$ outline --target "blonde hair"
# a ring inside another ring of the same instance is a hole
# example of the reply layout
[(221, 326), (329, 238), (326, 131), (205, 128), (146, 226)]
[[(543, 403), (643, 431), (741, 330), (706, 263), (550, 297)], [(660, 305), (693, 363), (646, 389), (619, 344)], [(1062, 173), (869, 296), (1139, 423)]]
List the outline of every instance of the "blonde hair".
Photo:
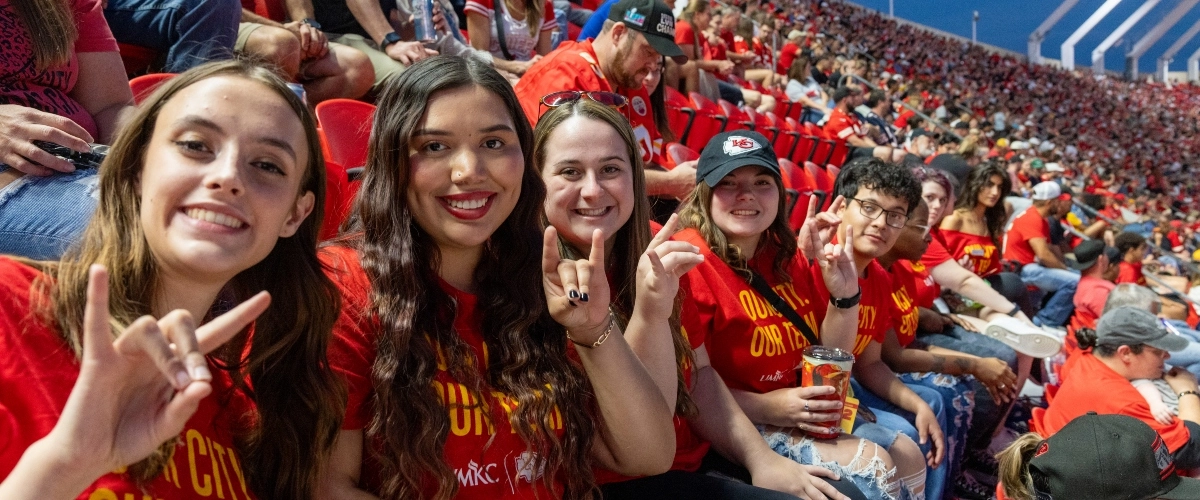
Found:
[(1029, 462), (1032, 458), (1038, 446), (1043, 440), (1041, 435), (1030, 432), (1019, 437), (997, 455), (999, 463), (999, 478), (1004, 490), (1005, 496), (1011, 500), (1035, 500), (1035, 493), (1032, 476), (1029, 471)]

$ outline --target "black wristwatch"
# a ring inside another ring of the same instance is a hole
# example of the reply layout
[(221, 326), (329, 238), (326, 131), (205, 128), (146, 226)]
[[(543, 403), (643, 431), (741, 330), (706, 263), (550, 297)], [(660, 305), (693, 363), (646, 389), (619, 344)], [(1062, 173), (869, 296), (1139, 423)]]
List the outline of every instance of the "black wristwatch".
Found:
[(1015, 317), (1020, 311), (1021, 313), (1021, 309), (1019, 305), (1014, 305), (1014, 308), (1006, 314), (1011, 317)]
[(380, 45), (380, 50), (385, 51), (388, 46), (395, 43), (402, 41), (402, 38), (394, 31), (387, 34), (383, 39)]
[(321, 24), (313, 18), (305, 18), (300, 21), (304, 24), (309, 26), (314, 29), (321, 30), (322, 28)]
[(831, 295), (830, 298), (830, 304), (839, 309), (849, 309), (860, 304), (861, 296), (861, 287), (860, 290), (853, 296), (845, 298), (836, 298)]

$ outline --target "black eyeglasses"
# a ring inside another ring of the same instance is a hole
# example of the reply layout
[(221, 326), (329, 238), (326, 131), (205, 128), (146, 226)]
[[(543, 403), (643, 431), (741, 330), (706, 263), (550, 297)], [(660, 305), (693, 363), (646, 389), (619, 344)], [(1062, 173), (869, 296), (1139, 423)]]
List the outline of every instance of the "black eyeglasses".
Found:
[(873, 202), (850, 198), (860, 205), (860, 213), (865, 217), (872, 220), (878, 219), (880, 215), (886, 213), (885, 223), (892, 228), (900, 229), (904, 228), (909, 218), (907, 214), (901, 212), (885, 210), (883, 207)]

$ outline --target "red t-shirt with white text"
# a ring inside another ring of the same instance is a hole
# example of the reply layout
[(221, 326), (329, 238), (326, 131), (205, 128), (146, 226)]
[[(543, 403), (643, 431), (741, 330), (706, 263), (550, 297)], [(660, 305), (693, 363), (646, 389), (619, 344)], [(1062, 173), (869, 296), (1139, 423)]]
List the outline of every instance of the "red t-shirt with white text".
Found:
[[(46, 300), (31, 292), (34, 281), (44, 277), (38, 270), (0, 256), (0, 352), (3, 360), (0, 367), (0, 427), (0, 482), (8, 476), (28, 447), (49, 433), (59, 418), (79, 374), (79, 361), (58, 330), (47, 325), (34, 311), (33, 300)], [(235, 445), (235, 430), (253, 410), (253, 403), (233, 387), (228, 372), (213, 368), (212, 394), (200, 401), (198, 409), (185, 425), (163, 474), (142, 485), (124, 474), (124, 468), (100, 477), (77, 497), (81, 500), (117, 499), (181, 499), (196, 500), (214, 498), (245, 500), (255, 498), (249, 489), (241, 456)]]
[(839, 108), (835, 107), (831, 113), (824, 127), (824, 131), (828, 134), (840, 140), (844, 141), (853, 136), (860, 137), (864, 136), (861, 125), (861, 123), (853, 113), (846, 113)]

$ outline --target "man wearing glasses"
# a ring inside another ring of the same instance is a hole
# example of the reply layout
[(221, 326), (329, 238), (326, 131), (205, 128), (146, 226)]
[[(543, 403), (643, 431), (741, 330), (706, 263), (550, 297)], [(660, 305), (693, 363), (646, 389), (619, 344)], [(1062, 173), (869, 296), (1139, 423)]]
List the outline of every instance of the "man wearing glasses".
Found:
[[(856, 353), (852, 382), (856, 396), (878, 416), (877, 423), (894, 433), (866, 432), (860, 435), (856, 424), (856, 435), (891, 449), (896, 437), (894, 431), (903, 432), (920, 445), (929, 467), (928, 476), (905, 478), (911, 488), (920, 485), (939, 491), (946, 478), (946, 467), (938, 468), (946, 451), (944, 436), (937, 415), (928, 402), (902, 382), (882, 358), (882, 344), (888, 335), (894, 335), (894, 325), (901, 319), (893, 317), (893, 288), (890, 276), (876, 260), (891, 250), (921, 200), (921, 184), (909, 169), (871, 157), (855, 159), (842, 168), (835, 183), (834, 194), (846, 200), (837, 211), (839, 225), (836, 233), (840, 239), (848, 239), (859, 276), (859, 322), (856, 336), (826, 337), (822, 331), (822, 343)], [(837, 306), (822, 283), (817, 283), (813, 300), (828, 301)], [(840, 339), (854, 338), (853, 343), (847, 340), (844, 345), (835, 345)], [(940, 396), (933, 392), (930, 397), (936, 397), (940, 405)]]
[[(598, 37), (584, 42), (565, 42), (534, 64), (517, 83), (515, 90), (527, 117), (535, 126), (543, 111), (564, 99), (589, 98), (618, 108), (629, 120), (640, 147), (646, 168), (646, 188), (649, 195), (664, 195), (681, 198), (691, 191), (695, 182), (694, 162), (682, 165), (669, 172), (650, 168), (662, 164), (662, 138), (655, 123), (648, 92), (642, 82), (651, 72), (660, 70), (663, 55), (682, 63), (687, 59), (674, 41), (675, 19), (670, 8), (660, 0), (621, 0), (613, 5)], [(584, 91), (576, 96), (565, 96), (562, 91)]]

